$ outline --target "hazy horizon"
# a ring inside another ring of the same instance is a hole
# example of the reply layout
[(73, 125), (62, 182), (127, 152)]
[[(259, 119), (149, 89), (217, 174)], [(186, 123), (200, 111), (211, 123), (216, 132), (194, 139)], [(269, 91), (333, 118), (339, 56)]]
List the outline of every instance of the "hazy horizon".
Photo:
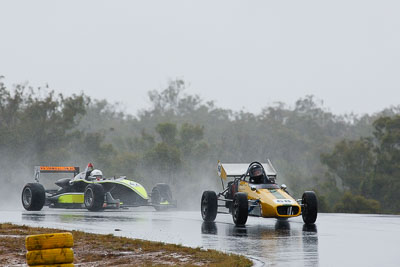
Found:
[(324, 106), (334, 114), (372, 114), (388, 107), (400, 105), (400, 79), (397, 74), (400, 70), (400, 17), (397, 13), (400, 3), (396, 1), (363, 1), (359, 0), (327, 2), (307, 1), (264, 2), (214, 1), (191, 2), (178, 0), (142, 2), (120, 1), (71, 1), (65, 2), (41, 1), (6, 1), (1, 3), (2, 13), (0, 20), (0, 74), (5, 76), (4, 82), (9, 86), (27, 81), (35, 87), (48, 85), (51, 89), (68, 95), (82, 92), (96, 99), (107, 99), (110, 103), (121, 102), (127, 113), (134, 114), (150, 105), (146, 94), (150, 90), (161, 90), (167, 86), (169, 79), (181, 78), (189, 84), (186, 93), (199, 95), (204, 100), (215, 100), (218, 107), (259, 113), (263, 107), (279, 102), (294, 106), (295, 101), (307, 95), (312, 95), (324, 101)]

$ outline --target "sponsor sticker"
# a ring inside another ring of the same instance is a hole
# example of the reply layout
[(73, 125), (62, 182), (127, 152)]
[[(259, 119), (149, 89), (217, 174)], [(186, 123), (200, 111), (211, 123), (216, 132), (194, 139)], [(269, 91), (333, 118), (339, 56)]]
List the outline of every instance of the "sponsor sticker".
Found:
[(129, 181), (129, 184), (134, 187), (140, 186), (139, 185), (139, 184), (135, 182), (131, 181)]
[(292, 200), (288, 199), (274, 199), (274, 202), (278, 204), (293, 204), (294, 202)]

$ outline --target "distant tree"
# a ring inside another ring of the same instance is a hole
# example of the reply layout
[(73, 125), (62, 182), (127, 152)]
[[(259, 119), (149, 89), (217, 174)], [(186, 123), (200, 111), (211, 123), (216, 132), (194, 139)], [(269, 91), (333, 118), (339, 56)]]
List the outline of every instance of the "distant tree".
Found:
[(304, 190), (315, 189), (321, 202), (320, 208), (325, 211), (333, 211), (334, 203), (339, 203), (345, 191), (350, 190), (354, 194), (380, 201), (383, 212), (400, 212), (399, 203), (396, 196), (400, 189), (399, 181), (398, 122), (399, 107), (392, 107), (376, 114), (359, 116), (354, 114), (334, 115), (323, 106), (323, 102), (312, 96), (306, 96), (295, 102), (293, 107), (280, 102), (263, 108), (261, 113), (257, 114), (242, 110), (219, 109), (213, 101), (205, 101), (197, 95), (186, 94), (188, 83), (180, 79), (171, 80), (164, 89), (149, 91), (150, 106), (134, 115), (124, 112), (123, 105), (90, 98), (84, 95), (65, 96), (56, 94), (47, 88), (35, 89), (25, 84), (18, 85), (10, 91), (0, 79), (0, 152), (7, 157), (0, 158), (0, 176), (17, 183), (15, 177), (24, 177), (11, 170), (25, 168), (29, 176), (34, 164), (75, 164), (82, 167), (90, 160), (107, 175), (128, 175), (150, 187), (157, 182), (179, 182), (181, 191), (196, 192), (216, 184), (215, 167), (217, 160), (225, 162), (245, 162), (271, 160), (278, 171), (278, 182), (287, 184), (292, 194), (299, 197)]
[(400, 212), (400, 201), (399, 197), (400, 183), (400, 116), (398, 115), (391, 117), (381, 117), (374, 122), (375, 131), (374, 132), (374, 136), (376, 139), (376, 152), (377, 158), (376, 169), (374, 175), (373, 183), (371, 187), (374, 197), (384, 203), (384, 209), (391, 211)]
[(373, 145), (371, 139), (363, 138), (356, 141), (349, 141), (343, 140), (337, 143), (332, 153), (328, 154), (322, 154), (321, 159), (322, 163), (326, 164), (330, 170), (336, 174), (341, 180), (344, 188), (355, 193), (353, 194), (368, 193), (362, 190), (368, 180), (368, 178), (372, 173), (374, 169), (375, 159), (373, 152)]
[(77, 137), (75, 128), (78, 122), (77, 117), (85, 113), (85, 106), (88, 100), (84, 95), (74, 95), (66, 98), (62, 95), (55, 96), (54, 92), (44, 93), (44, 97), (40, 89), (35, 89), (22, 85), (18, 85), (13, 92), (8, 91), (2, 84), (0, 91), (0, 150), (8, 151), (8, 156), (18, 161), (24, 153), (24, 151), (30, 151), (29, 159), (30, 158), (39, 162), (44, 161), (59, 162), (68, 157), (67, 148), (70, 142)]
[(5, 186), (0, 188), (0, 192), (6, 199), (12, 199), (20, 193), (14, 189), (22, 187), (25, 182), (33, 180), (32, 173), (33, 165), (48, 165), (75, 164), (75, 160), (87, 155), (86, 151), (80, 156), (75, 149), (85, 139), (85, 135), (76, 129), (80, 119), (85, 113), (89, 99), (84, 95), (74, 95), (66, 97), (61, 94), (57, 95), (47, 88), (33, 88), (25, 84), (17, 85), (10, 91), (0, 79), (0, 155), (0, 178)]
[[(373, 125), (375, 129), (372, 137), (351, 141), (343, 140), (337, 143), (333, 152), (321, 155), (321, 162), (327, 165), (329, 169), (331, 177), (335, 176), (340, 178), (343, 184), (345, 190), (350, 190), (353, 194), (379, 201), (383, 212), (398, 213), (400, 210), (400, 202), (398, 195), (400, 188), (400, 116), (397, 115), (392, 117), (381, 117), (374, 121)], [(338, 202), (337, 210), (344, 210), (353, 209), (353, 206), (346, 206), (343, 199)], [(356, 198), (362, 203), (374, 206), (373, 212), (377, 206), (375, 202), (366, 202), (360, 198)], [(350, 199), (347, 194), (345, 199)]]
[(156, 132), (158, 133), (161, 138), (162, 142), (163, 142), (170, 145), (174, 145), (176, 144), (176, 140), (177, 130), (176, 125), (171, 123), (161, 123), (156, 126)]
[(381, 212), (381, 208), (380, 204), (377, 200), (369, 199), (366, 198), (360, 195), (355, 195), (352, 193), (348, 191), (346, 191), (343, 195), (339, 202), (334, 206), (334, 212), (345, 213), (361, 213), (365, 214), (372, 213), (379, 213)]

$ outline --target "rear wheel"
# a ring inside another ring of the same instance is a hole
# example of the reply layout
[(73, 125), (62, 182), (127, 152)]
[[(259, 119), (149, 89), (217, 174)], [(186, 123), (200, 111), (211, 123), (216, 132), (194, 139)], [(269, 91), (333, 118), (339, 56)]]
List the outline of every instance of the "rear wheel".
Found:
[(216, 193), (213, 191), (204, 191), (202, 196), (201, 203), (201, 214), (204, 221), (209, 222), (213, 222), (215, 219), (217, 215), (217, 210), (218, 206), (217, 197)]
[(23, 189), (22, 194), (22, 203), (24, 208), (29, 211), (38, 211), (42, 209), (45, 203), (45, 191), (44, 186), (38, 183), (27, 183)]
[(302, 211), (302, 217), (305, 224), (314, 224), (317, 218), (318, 208), (317, 198), (315, 193), (312, 191), (305, 191), (302, 197), (302, 206), (303, 204)]
[(90, 184), (86, 186), (84, 193), (84, 203), (86, 208), (90, 211), (98, 211), (103, 209), (104, 199), (104, 190), (102, 185), (100, 184)]
[(248, 215), (248, 203), (247, 194), (240, 192), (239, 192), (234, 195), (232, 210), (232, 215), (234, 223), (238, 226), (245, 225), (247, 221)]
[(162, 206), (162, 203), (167, 202), (169, 203), (167, 204), (172, 204), (173, 202), (172, 193), (168, 184), (160, 183), (159, 183), (152, 189), (151, 200), (152, 204), (153, 204), (155, 209), (158, 211), (167, 209), (168, 206)]

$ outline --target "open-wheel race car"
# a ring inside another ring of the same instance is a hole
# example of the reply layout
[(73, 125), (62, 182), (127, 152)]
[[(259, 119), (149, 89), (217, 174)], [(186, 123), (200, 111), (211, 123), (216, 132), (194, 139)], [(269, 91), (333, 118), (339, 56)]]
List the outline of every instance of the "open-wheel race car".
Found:
[[(270, 160), (265, 163), (253, 162), (249, 164), (223, 164), (218, 161), (218, 174), (221, 179), (223, 191), (217, 194), (213, 191), (204, 191), (202, 195), (201, 204), (201, 214), (204, 221), (210, 222), (214, 221), (217, 215), (219, 206), (227, 208), (232, 215), (235, 225), (245, 225), (249, 215), (267, 218), (285, 219), (302, 215), (303, 220), (305, 224), (314, 224), (316, 220), (318, 211), (318, 206), (316, 194), (312, 191), (308, 191), (304, 192), (301, 199), (296, 200), (287, 192), (286, 185), (279, 186), (276, 182), (277, 173)], [(224, 181), (228, 178), (233, 178), (225, 188)]]
[[(91, 211), (100, 211), (104, 209), (145, 206), (152, 206), (157, 210), (164, 210), (172, 207), (176, 207), (176, 201), (172, 198), (172, 194), (170, 188), (167, 184), (160, 183), (155, 185), (150, 196), (142, 185), (132, 180), (125, 177), (115, 178), (103, 178), (101, 170), (94, 170), (93, 166), (90, 162), (84, 172), (79, 172), (79, 167), (67, 166), (68, 167), (50, 166), (35, 166), (34, 171), (34, 176), (35, 182), (26, 184), (23, 189), (22, 194), (22, 203), (24, 208), (29, 211), (39, 211), (45, 206), (52, 208), (85, 208)], [(40, 176), (44, 173), (73, 173), (73, 178), (62, 178), (55, 181), (58, 189), (46, 189), (40, 182)]]

